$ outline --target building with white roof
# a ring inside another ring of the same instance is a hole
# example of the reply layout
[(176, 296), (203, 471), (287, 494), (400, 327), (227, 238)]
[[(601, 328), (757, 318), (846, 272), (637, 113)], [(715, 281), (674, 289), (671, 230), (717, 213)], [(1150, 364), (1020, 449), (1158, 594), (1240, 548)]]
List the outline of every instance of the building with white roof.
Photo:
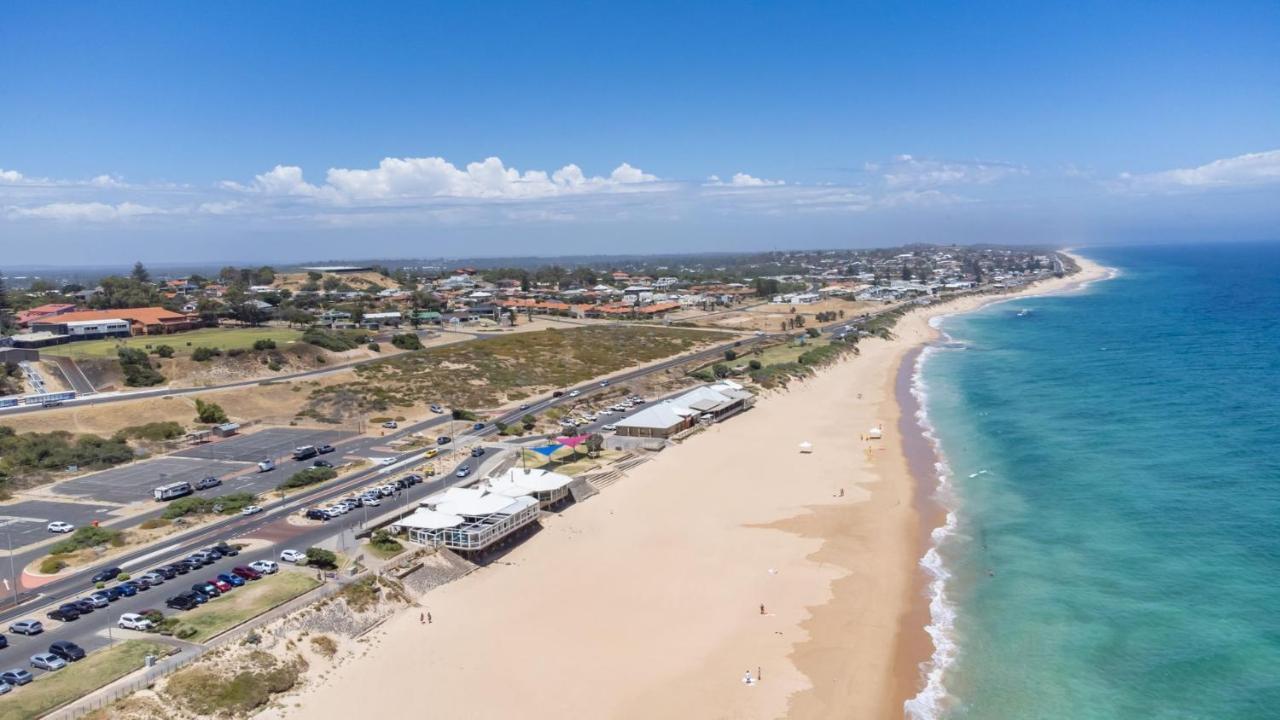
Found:
[(573, 477), (536, 468), (520, 468), (516, 467), (491, 478), (489, 482), (489, 492), (514, 497), (529, 495), (538, 500), (541, 507), (545, 508), (554, 505), (569, 496), (569, 486), (573, 481)]
[(615, 424), (617, 435), (636, 437), (669, 437), (692, 426), (698, 421), (715, 422), (747, 409), (754, 404), (754, 396), (740, 385), (729, 380), (711, 385), (701, 386), (679, 396), (652, 405)]
[(480, 553), (510, 537), (515, 533), (537, 521), (539, 512), (539, 501), (530, 494), (506, 495), (483, 488), (461, 488), (453, 487), (422, 500), (420, 509), (395, 523), (407, 530), (409, 541), (420, 544), (447, 548), (463, 553)]

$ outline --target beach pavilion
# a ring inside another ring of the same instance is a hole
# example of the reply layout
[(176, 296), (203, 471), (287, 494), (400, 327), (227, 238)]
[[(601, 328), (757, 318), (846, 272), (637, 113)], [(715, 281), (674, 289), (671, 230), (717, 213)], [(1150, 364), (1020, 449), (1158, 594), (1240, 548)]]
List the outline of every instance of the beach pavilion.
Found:
[(539, 501), (531, 495), (525, 494), (514, 497), (479, 488), (458, 488), (454, 487), (423, 500), (418, 511), (396, 522), (399, 527), (406, 528), (410, 542), (435, 547), (443, 547), (466, 554), (481, 553), (509, 538), (537, 521), (539, 514)]
[(573, 482), (573, 477), (536, 468), (524, 468), (514, 467), (490, 479), (489, 484), (489, 492), (511, 497), (532, 496), (538, 501), (541, 508), (549, 508), (561, 502), (570, 495), (569, 485)]

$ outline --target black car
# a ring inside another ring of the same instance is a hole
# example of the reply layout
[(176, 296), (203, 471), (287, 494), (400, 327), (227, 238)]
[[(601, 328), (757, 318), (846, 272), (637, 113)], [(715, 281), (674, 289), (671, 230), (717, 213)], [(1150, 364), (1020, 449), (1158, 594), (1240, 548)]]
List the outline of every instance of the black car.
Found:
[(220, 559), (224, 554), (222, 550), (217, 546), (213, 546), (204, 549), (203, 552), (213, 557), (214, 560)]
[(0, 649), (8, 647), (8, 642), (7, 637), (0, 633)]
[(318, 459), (313, 462), (313, 467), (324, 468), (333, 468), (334, 464), (326, 460)]
[(172, 570), (176, 575), (187, 574), (191, 569), (185, 564), (181, 562), (177, 562), (165, 567)]
[(161, 566), (150, 571), (161, 576), (166, 580), (171, 580), (178, 574), (177, 571), (168, 566)]
[(191, 598), (198, 604), (204, 604), (213, 598), (209, 595), (199, 590), (194, 589), (184, 595)]
[(320, 454), (326, 454), (334, 452), (335, 448), (331, 445), (327, 444), (323, 444), (316, 447), (316, 451)]
[(444, 445), (449, 443), (453, 440), (448, 436), (438, 436), (437, 441), (438, 445)]
[(233, 546), (227, 544), (224, 542), (214, 546), (224, 557), (233, 557), (239, 555), (239, 550)]
[(470, 453), (472, 457), (482, 457), (485, 453), (485, 448), (477, 446), (477, 447), (472, 448), (471, 453)]
[(76, 600), (70, 601), (66, 604), (74, 605), (79, 611), (81, 615), (91, 614), (96, 608), (93, 602), (86, 599), (78, 599)]
[(330, 515), (322, 510), (313, 508), (306, 511), (305, 518), (313, 520), (319, 520), (326, 521), (330, 519)]
[(47, 613), (47, 618), (67, 622), (78, 620), (81, 614), (75, 604), (67, 603)]
[(200, 603), (190, 594), (185, 593), (176, 595), (167, 599), (166, 606), (172, 609), (181, 610), (190, 610), (196, 607)]
[(72, 662), (80, 660), (84, 658), (86, 654), (83, 648), (71, 641), (62, 640), (53, 642), (49, 647), (48, 652), (59, 657), (68, 662)]
[(418, 474), (409, 474), (404, 476), (404, 479), (411, 485), (420, 483), (423, 481), (423, 477)]
[(205, 595), (211, 598), (217, 597), (222, 593), (211, 583), (204, 582), (206, 583), (197, 583), (192, 586), (192, 590)]
[(123, 571), (118, 567), (110, 567), (102, 570), (92, 576), (90, 581), (93, 583), (106, 582), (114, 579)]

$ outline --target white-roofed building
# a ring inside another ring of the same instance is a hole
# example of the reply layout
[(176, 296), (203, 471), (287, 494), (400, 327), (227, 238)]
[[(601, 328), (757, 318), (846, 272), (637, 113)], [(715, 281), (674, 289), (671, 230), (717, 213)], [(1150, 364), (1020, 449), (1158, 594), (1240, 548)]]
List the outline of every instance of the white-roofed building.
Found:
[(528, 493), (514, 496), (493, 492), (484, 488), (458, 488), (454, 487), (429, 497), (422, 502), (419, 510), (395, 523), (408, 531), (408, 540), (419, 544), (444, 547), (463, 553), (476, 553), (484, 551), (537, 521), (539, 512), (539, 501)]
[(512, 468), (490, 479), (489, 492), (514, 497), (526, 495), (536, 498), (543, 508), (551, 506), (569, 496), (569, 486), (573, 481), (572, 477), (538, 468)]
[(754, 396), (739, 385), (728, 380), (713, 385), (701, 386), (679, 396), (653, 405), (615, 424), (617, 435), (636, 437), (668, 437), (692, 426), (700, 420), (708, 422), (718, 421), (752, 406), (754, 402)]

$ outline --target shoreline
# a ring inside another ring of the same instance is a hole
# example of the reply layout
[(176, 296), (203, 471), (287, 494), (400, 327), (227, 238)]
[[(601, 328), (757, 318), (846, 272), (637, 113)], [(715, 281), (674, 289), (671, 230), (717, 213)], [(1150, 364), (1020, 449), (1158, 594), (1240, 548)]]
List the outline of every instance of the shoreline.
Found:
[(938, 617), (952, 612), (945, 599), (947, 574), (934, 550), (948, 537), (955, 522), (954, 510), (939, 496), (952, 479), (933, 427), (929, 425), (922, 395), (924, 390), (922, 373), (930, 348), (947, 335), (939, 325), (947, 317), (975, 312), (1009, 301), (1079, 292), (1094, 283), (1114, 278), (1119, 272), (1066, 249), (1081, 269), (1074, 275), (1043, 281), (1018, 292), (983, 298), (937, 313), (922, 313), (931, 332), (929, 340), (915, 347), (903, 360), (899, 368), (896, 395), (902, 408), (903, 451), (917, 489), (915, 496), (922, 529), (918, 554), (916, 589), (904, 617), (897, 650), (898, 686), (906, 690), (899, 695), (902, 716), (920, 720), (939, 717), (945, 694), (942, 678), (955, 659), (955, 646), (944, 640), (952, 618)]
[[(858, 355), (845, 358), (781, 392), (761, 394), (757, 407), (662, 452), (590, 500), (547, 517), (540, 531), (493, 563), (422, 597), (421, 606), (399, 613), (361, 643), (359, 655), (340, 658), (324, 672), (325, 681), (281, 698), (260, 717), (338, 718), (420, 705), (444, 714), (472, 717), (733, 717), (903, 717), (903, 702), (920, 688), (921, 662), (931, 656), (920, 562), (934, 519), (919, 506), (923, 488), (908, 466), (914, 410), (898, 391), (920, 351), (938, 335), (928, 318), (1030, 294), (975, 296), (914, 310), (898, 320), (892, 339), (862, 341)], [(352, 682), (359, 686), (389, 684), (401, 689), (395, 696), (343, 692)], [(859, 437), (877, 425), (885, 429), (882, 441)], [(435, 623), (422, 626), (417, 616), (422, 608), (434, 613)], [(797, 453), (800, 442), (812, 442), (813, 453)], [(744, 674), (759, 675), (759, 682), (743, 683)]]

